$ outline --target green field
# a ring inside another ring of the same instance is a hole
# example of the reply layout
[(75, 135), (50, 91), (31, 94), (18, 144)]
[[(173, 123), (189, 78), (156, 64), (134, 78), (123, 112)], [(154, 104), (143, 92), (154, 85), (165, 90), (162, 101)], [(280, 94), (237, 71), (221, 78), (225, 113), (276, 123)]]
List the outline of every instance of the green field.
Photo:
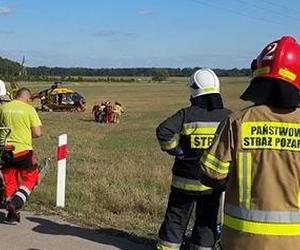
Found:
[[(37, 212), (58, 214), (74, 222), (97, 228), (115, 228), (138, 237), (154, 239), (164, 214), (170, 184), (172, 157), (160, 151), (155, 135), (155, 130), (160, 121), (174, 113), (178, 108), (189, 105), (189, 95), (184, 78), (172, 78), (166, 83), (150, 83), (146, 80), (138, 83), (77, 83), (70, 86), (86, 97), (88, 106), (86, 113), (39, 113), (43, 123), (43, 136), (33, 142), (40, 159), (49, 156), (54, 157), (57, 140), (57, 136), (62, 133), (67, 133), (69, 140), (69, 153), (67, 171), (66, 206), (62, 211), (55, 208), (56, 177), (55, 160), (52, 161), (51, 170), (44, 180), (32, 195), (27, 207)], [(97, 124), (91, 120), (91, 108), (94, 102), (103, 100), (120, 101), (124, 106), (126, 110), (120, 124)], [(221, 78), (222, 88), (225, 104), (229, 108), (236, 111), (244, 107), (248, 104), (240, 101), (239, 96), (249, 80), (248, 78)], [(25, 83), (34, 91), (40, 90), (48, 86), (44, 83)]]

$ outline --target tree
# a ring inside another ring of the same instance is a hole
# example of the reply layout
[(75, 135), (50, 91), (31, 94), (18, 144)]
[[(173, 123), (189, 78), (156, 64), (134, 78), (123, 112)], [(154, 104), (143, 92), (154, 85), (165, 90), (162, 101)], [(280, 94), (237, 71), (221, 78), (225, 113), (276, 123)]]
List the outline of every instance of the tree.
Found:
[(12, 61), (5, 58), (0, 57), (0, 79), (10, 81), (13, 79), (18, 77), (21, 69), (21, 65), (18, 63)]
[(165, 69), (154, 69), (152, 72), (152, 81), (163, 81), (167, 80), (167, 79), (169, 76), (169, 74), (167, 70)]

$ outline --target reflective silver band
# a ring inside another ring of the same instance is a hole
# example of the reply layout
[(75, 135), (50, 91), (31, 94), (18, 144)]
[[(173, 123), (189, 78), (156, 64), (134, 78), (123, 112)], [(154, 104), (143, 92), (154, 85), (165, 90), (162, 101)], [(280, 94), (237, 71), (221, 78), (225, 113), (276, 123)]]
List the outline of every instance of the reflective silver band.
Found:
[(229, 204), (225, 204), (224, 210), (225, 214), (242, 219), (250, 221), (262, 222), (281, 223), (300, 223), (300, 212), (296, 211), (277, 211), (255, 210), (257, 209), (248, 210), (244, 208), (238, 207)]
[(31, 192), (26, 186), (20, 186), (19, 190), (20, 189), (21, 189), (27, 193), (29, 196)]
[(158, 239), (158, 244), (169, 248), (175, 249), (179, 249), (181, 245), (181, 243), (175, 243), (164, 241), (160, 239)]
[(205, 247), (197, 245), (193, 243), (190, 243), (190, 247), (189, 250), (212, 250), (212, 247)]
[(192, 123), (187, 123), (183, 124), (183, 127), (186, 128), (195, 128), (210, 127), (214, 128), (218, 127), (219, 123), (220, 122), (190, 122)]
[(25, 204), (27, 198), (26, 197), (22, 192), (18, 191), (18, 193), (17, 191), (15, 195), (21, 198)]

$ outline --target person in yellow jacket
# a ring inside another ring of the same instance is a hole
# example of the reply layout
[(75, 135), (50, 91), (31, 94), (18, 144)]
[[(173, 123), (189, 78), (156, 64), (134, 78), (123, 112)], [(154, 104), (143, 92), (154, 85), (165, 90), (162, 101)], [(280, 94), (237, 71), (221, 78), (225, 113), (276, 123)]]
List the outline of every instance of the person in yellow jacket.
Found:
[(123, 112), (124, 114), (124, 109), (120, 103), (116, 101), (114, 106), (113, 109), (113, 121), (114, 123), (118, 123), (120, 122), (120, 118), (122, 114)]
[(222, 250), (293, 250), (300, 249), (300, 111), (299, 107), (300, 99), (299, 95), (300, 85), (300, 46), (293, 37), (285, 36), (280, 39), (272, 42), (266, 46), (252, 64), (253, 76), (249, 86), (240, 98), (247, 101), (251, 101), (255, 104), (235, 114), (230, 115), (218, 129), (218, 135), (210, 148), (201, 156), (200, 163), (203, 183), (210, 186), (219, 185), (227, 181), (226, 196), (224, 210), (224, 225), (221, 240)]
[[(8, 135), (7, 144), (13, 148), (13, 159), (3, 159), (3, 155), (1, 156), (4, 163), (1, 169), (4, 181), (4, 196), (7, 203), (7, 216), (5, 222), (9, 224), (17, 224), (20, 220), (20, 211), (26, 202), (38, 181), (39, 175), (38, 166), (32, 143), (32, 138), (40, 137), (42, 133), (41, 129), (42, 123), (36, 111), (29, 103), (31, 100), (31, 93), (29, 89), (25, 88), (21, 88), (16, 93), (16, 99), (0, 106), (0, 124), (11, 129), (11, 133)], [(0, 136), (4, 136), (1, 132)]]

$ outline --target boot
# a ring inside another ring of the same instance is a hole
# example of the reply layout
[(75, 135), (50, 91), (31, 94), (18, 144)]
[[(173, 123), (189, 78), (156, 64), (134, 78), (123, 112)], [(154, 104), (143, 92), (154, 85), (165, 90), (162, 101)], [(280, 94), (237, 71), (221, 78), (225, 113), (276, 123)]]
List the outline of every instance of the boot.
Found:
[(205, 247), (193, 244), (194, 243), (190, 243), (189, 250), (213, 250), (213, 248), (211, 247)]
[(19, 223), (20, 223), (20, 214), (16, 209), (14, 205), (10, 202), (9, 202), (7, 206), (7, 209), (8, 213), (6, 218), (5, 221), (6, 224), (15, 225)]

